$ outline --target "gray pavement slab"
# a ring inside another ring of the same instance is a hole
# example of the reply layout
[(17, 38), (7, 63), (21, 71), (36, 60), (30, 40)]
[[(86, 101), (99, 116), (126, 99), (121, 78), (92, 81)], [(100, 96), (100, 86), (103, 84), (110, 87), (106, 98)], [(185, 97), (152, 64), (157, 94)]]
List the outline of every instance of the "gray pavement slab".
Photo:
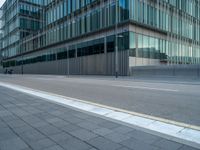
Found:
[(8, 127), (3, 127), (5, 128), (0, 128), (0, 141), (7, 140), (15, 138), (17, 138), (17, 135)]
[(179, 150), (182, 146), (183, 148), (183, 144), (175, 143), (171, 141), (164, 139), (160, 139), (162, 140), (155, 141), (155, 143), (153, 145), (157, 146), (164, 149), (165, 150)]
[(122, 143), (125, 147), (126, 146), (131, 149), (146, 150), (157, 150), (161, 149), (157, 147), (149, 144), (145, 143), (142, 141), (137, 140), (137, 139), (132, 138), (130, 139), (129, 139), (125, 141), (121, 142), (121, 145)]
[(107, 150), (114, 150), (124, 147), (119, 144), (111, 141), (105, 138), (101, 137), (98, 137), (93, 139), (87, 142), (91, 143), (90, 144), (95, 146), (96, 147), (98, 148), (96, 149)]
[(72, 137), (74, 138), (71, 138), (68, 140), (62, 143), (61, 144), (64, 149), (69, 150), (88, 150), (92, 148), (93, 147), (79, 139)]
[(152, 135), (147, 133), (138, 131), (139, 130), (135, 130), (133, 131), (132, 131), (128, 133), (126, 133), (126, 135), (134, 138), (138, 140), (143, 140), (145, 144), (146, 143), (149, 144), (153, 144), (153, 143), (161, 140), (163, 138), (161, 138), (157, 136)]
[(39, 131), (44, 134), (48, 136), (49, 136), (63, 132), (61, 130), (49, 124), (50, 125), (46, 125), (38, 128)]
[(57, 143), (62, 143), (72, 138), (73, 136), (67, 133), (63, 132), (61, 133), (56, 134), (54, 135), (50, 135), (52, 136), (48, 137)]
[(134, 131), (134, 129), (129, 127), (123, 126), (121, 126), (116, 128), (112, 131), (123, 134), (130, 133), (132, 131)]
[(80, 130), (72, 131), (71, 130), (70, 134), (84, 141), (87, 141), (92, 139), (98, 136), (99, 135), (97, 135), (94, 133), (93, 133), (90, 131), (83, 129), (78, 129)]
[(43, 138), (45, 139), (37, 140), (39, 141), (29, 142), (30, 147), (35, 150), (44, 150), (42, 149), (48, 148), (52, 146), (55, 146), (57, 144), (51, 140), (47, 138)]
[(75, 131), (79, 129), (80, 129), (80, 127), (74, 124), (69, 124), (61, 128), (62, 130), (69, 133), (70, 132)]
[(21, 150), (27, 148), (28, 148), (28, 146), (23, 140), (18, 137), (17, 138), (13, 138), (1, 141), (0, 142), (0, 149), (3, 150)]
[(195, 148), (189, 147), (185, 145), (183, 146), (178, 150), (197, 150)]
[(131, 138), (131, 136), (126, 136), (128, 135), (117, 133), (118, 132), (113, 132), (109, 134), (106, 134), (105, 138), (106, 138), (114, 142), (118, 143), (122, 142)]
[(44, 135), (35, 129), (34, 129), (21, 133), (19, 133), (19, 135), (24, 141), (29, 142), (34, 142), (45, 138), (45, 135)]
[(77, 125), (85, 129), (92, 130), (94, 130), (100, 127), (100, 126), (95, 123), (92, 123), (88, 121), (89, 122), (84, 121), (77, 124)]
[(61, 146), (57, 145), (52, 146), (47, 148), (42, 149), (44, 150), (64, 150)]
[(20, 135), (19, 134), (33, 130), (35, 129), (31, 126), (27, 124), (28, 125), (20, 126), (22, 127), (17, 127), (13, 128), (13, 130), (16, 134)]
[(98, 129), (93, 130), (93, 132), (101, 136), (104, 136), (113, 132), (115, 132), (111, 129), (109, 129), (102, 127), (100, 128), (96, 128)]
[[(26, 95), (1, 87), (0, 88), (0, 150), (144, 150), (174, 150), (198, 150), (196, 149), (182, 144), (167, 140), (162, 138), (121, 124), (100, 118), (91, 114), (76, 110), (43, 100), (32, 96)], [(15, 98), (14, 95), (20, 96)]]

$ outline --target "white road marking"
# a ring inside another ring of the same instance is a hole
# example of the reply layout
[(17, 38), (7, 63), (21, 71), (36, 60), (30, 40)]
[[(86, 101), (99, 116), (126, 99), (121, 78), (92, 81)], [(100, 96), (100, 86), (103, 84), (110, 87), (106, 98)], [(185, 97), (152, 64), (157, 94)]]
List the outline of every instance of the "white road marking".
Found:
[[(138, 127), (145, 130), (151, 131), (152, 134), (163, 136), (167, 138), (196, 148), (200, 148), (200, 130), (198, 130), (194, 128), (189, 128), (193, 126), (191, 125), (186, 125), (184, 126), (172, 124), (153, 119), (145, 117), (146, 115), (142, 114), (138, 115), (133, 115), (139, 113), (127, 113), (127, 111), (120, 111), (120, 109), (110, 107), (78, 99), (63, 96), (55, 94), (37, 90), (21, 86), (6, 83), (0, 82), (0, 86), (4, 87), (27, 94), (39, 97), (51, 102), (68, 106), (81, 110), (96, 114), (97, 114), (103, 117), (112, 119), (128, 125), (131, 125), (133, 127)], [(200, 127), (197, 126), (196, 128), (200, 129)], [(170, 121), (173, 122), (175, 121)]]
[(128, 88), (141, 89), (151, 90), (162, 91), (175, 92), (179, 92), (179, 90), (170, 89), (156, 88), (149, 87), (143, 86), (135, 86), (121, 85), (112, 85), (113, 87), (117, 87)]

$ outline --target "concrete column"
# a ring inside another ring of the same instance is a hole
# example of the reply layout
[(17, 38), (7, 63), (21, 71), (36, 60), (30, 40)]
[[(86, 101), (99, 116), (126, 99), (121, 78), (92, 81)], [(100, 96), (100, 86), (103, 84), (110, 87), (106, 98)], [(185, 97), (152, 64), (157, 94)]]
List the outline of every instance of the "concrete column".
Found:
[(105, 36), (104, 38), (104, 52), (106, 55), (107, 51), (107, 40)]

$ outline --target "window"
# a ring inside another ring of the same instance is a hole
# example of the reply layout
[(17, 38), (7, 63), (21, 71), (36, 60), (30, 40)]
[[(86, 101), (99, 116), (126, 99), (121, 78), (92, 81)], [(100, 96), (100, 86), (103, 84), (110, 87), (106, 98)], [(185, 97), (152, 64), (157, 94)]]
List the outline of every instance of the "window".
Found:
[(135, 33), (134, 32), (130, 32), (130, 40), (129, 38), (130, 42), (129, 40), (130, 46), (130, 50), (129, 55), (135, 57), (136, 55), (136, 39), (135, 41), (136, 37), (135, 39)]

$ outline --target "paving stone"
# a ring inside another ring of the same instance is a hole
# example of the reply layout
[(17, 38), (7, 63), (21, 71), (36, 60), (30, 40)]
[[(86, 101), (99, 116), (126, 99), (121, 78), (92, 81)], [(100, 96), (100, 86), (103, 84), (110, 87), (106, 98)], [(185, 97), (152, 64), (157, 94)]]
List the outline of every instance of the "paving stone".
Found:
[(98, 136), (98, 135), (95, 134), (87, 130), (83, 129), (78, 129), (80, 130), (77, 130), (70, 132), (72, 135), (84, 141), (87, 141), (94, 138)]
[(184, 145), (174, 142), (164, 139), (161, 140), (157, 141), (154, 143), (152, 144), (154, 145), (161, 148), (165, 150), (177, 150), (183, 146)]
[(93, 148), (91, 146), (84, 142), (75, 138), (71, 138), (71, 139), (61, 144), (60, 146), (64, 148), (64, 149), (71, 150), (87, 150)]
[(39, 131), (48, 136), (53, 135), (59, 133), (63, 132), (62, 131), (55, 127), (51, 125), (47, 125), (49, 126), (43, 126), (38, 128), (38, 130), (41, 130)]
[(105, 119), (100, 118), (95, 116), (91, 116), (90, 118), (86, 119), (86, 121), (97, 124), (100, 124), (105, 122)]
[(159, 148), (155, 146), (153, 146), (149, 144), (147, 144), (142, 141), (137, 140), (137, 139), (132, 138), (130, 139), (129, 139), (125, 141), (124, 141), (120, 143), (127, 147), (131, 149), (138, 150), (159, 150)]
[(63, 120), (57, 117), (52, 117), (54, 118), (50, 118), (46, 120), (47, 122), (51, 123), (60, 122), (58, 121), (63, 121)]
[(41, 106), (45, 103), (40, 101), (38, 102), (33, 102), (29, 103), (29, 105), (35, 107), (39, 109), (40, 107)]
[(30, 124), (33, 124), (39, 122), (43, 122), (43, 120), (42, 120), (38, 117), (37, 117), (34, 115), (31, 115), (27, 116), (21, 117), (24, 121)]
[(46, 127), (44, 126), (49, 126), (50, 124), (44, 121), (39, 121), (41, 122), (36, 122), (31, 124), (31, 126), (36, 127), (34, 128)]
[(112, 130), (115, 132), (121, 133), (122, 134), (126, 134), (132, 132), (130, 131), (134, 131), (134, 129), (129, 127), (124, 126), (120, 126)]
[(34, 129), (32, 130), (30, 130), (19, 134), (19, 135), (24, 141), (31, 142), (40, 140), (45, 138), (45, 136), (41, 133)]
[(89, 122), (84, 120), (83, 122), (76, 124), (79, 126), (85, 129), (91, 130), (91, 131), (96, 129), (100, 127), (100, 126), (97, 125), (97, 124)]
[(63, 148), (58, 145), (54, 145), (56, 146), (51, 146), (47, 148), (43, 149), (44, 150), (65, 150)]
[(91, 150), (99, 150), (95, 148), (90, 148), (92, 149), (88, 149)]
[(26, 143), (19, 138), (16, 138), (8, 140), (0, 141), (0, 149), (3, 150), (21, 150), (27, 148), (28, 148), (28, 144), (27, 146)]
[(99, 135), (104, 136), (113, 132), (113, 130), (105, 128), (100, 128), (93, 130), (93, 132)]
[(199, 150), (199, 149), (188, 146), (185, 145), (183, 146), (179, 149), (177, 150)]
[(28, 105), (26, 103), (22, 102), (23, 103), (16, 104), (16, 106), (21, 108), (24, 107), (28, 107)]
[(121, 146), (122, 145), (113, 142), (102, 137), (99, 137), (95, 138), (87, 142), (89, 143), (98, 149), (103, 150), (116, 150), (120, 148)]
[(23, 120), (18, 119), (16, 120), (8, 121), (7, 124), (12, 128), (21, 127), (27, 125)]
[(130, 139), (132, 137), (128, 136), (115, 132), (113, 132), (104, 136), (106, 139), (109, 139), (114, 142), (119, 143), (126, 140)]
[(12, 113), (6, 110), (2, 110), (4, 111), (0, 111), (0, 117), (6, 117), (4, 116), (14, 115)]
[(14, 132), (10, 129), (11, 128), (7, 126), (7, 127), (0, 128), (0, 135), (5, 134), (9, 132)]
[(33, 128), (29, 125), (24, 125), (24, 126), (13, 128), (14, 131), (19, 134), (25, 132), (27, 132), (33, 130), (35, 129)]
[(60, 128), (61, 128), (69, 124), (69, 122), (67, 122), (59, 118), (50, 118), (52, 119), (48, 119), (47, 122), (48, 122), (54, 126)]
[(65, 126), (60, 129), (62, 130), (69, 133), (70, 132), (75, 130), (79, 130), (80, 128), (81, 127), (71, 124), (69, 124)]
[(55, 118), (56, 117), (46, 112), (42, 112), (34, 115), (36, 116), (40, 119), (48, 121), (46, 120), (51, 119)]
[(64, 113), (60, 110), (49, 110), (48, 113), (52, 115), (59, 116), (60, 116)]
[(0, 121), (0, 128), (3, 128), (8, 126), (1, 120)]
[(126, 147), (122, 147), (116, 150), (132, 150)]
[(87, 115), (89, 114), (84, 114), (79, 112), (75, 112), (77, 113), (73, 114), (74, 116), (84, 120), (87, 119), (91, 118), (93, 116)]
[(27, 148), (21, 150), (33, 150), (29, 147)]
[(44, 150), (42, 149), (47, 148), (51, 146), (56, 145), (56, 143), (47, 138), (42, 139), (37, 141), (32, 142), (28, 142), (28, 143), (32, 149), (37, 150)]
[(11, 103), (9, 104), (4, 105), (5, 108), (15, 108), (16, 106), (17, 105)]
[(12, 109), (11, 112), (15, 114), (16, 116), (23, 117), (21, 116), (26, 116), (31, 115), (26, 111), (24, 111), (18, 108), (14, 108), (16, 109)]
[(17, 120), (20, 119), (16, 116), (14, 115), (11, 115), (7, 116), (1, 117), (2, 120), (6, 122), (11, 121)]
[(148, 144), (151, 144), (156, 142), (162, 139), (163, 138), (161, 138), (157, 136), (152, 135), (148, 133), (143, 132), (139, 130), (135, 130), (133, 131), (132, 131), (126, 134), (127, 136), (132, 137), (135, 139), (137, 139), (143, 141)]
[(38, 110), (40, 109), (35, 108), (32, 106), (28, 106), (25, 104), (22, 108), (22, 106), (19, 108), (23, 109), (23, 110), (28, 112), (33, 115), (34, 114), (41, 113), (43, 111)]
[(83, 121), (83, 120), (77, 117), (75, 117), (71, 115), (72, 116), (67, 116), (63, 117), (63, 121), (64, 120), (73, 124), (77, 124)]
[(51, 135), (49, 138), (58, 143), (61, 142), (69, 140), (71, 137), (72, 139), (72, 136), (66, 133), (62, 132), (63, 133), (54, 134), (56, 135)]
[(0, 128), (0, 141), (10, 139), (17, 138), (17, 135), (9, 128)]
[(108, 121), (105, 121), (101, 123), (100, 122), (99, 126), (110, 129), (113, 129), (119, 127), (120, 125), (116, 123)]
[(6, 109), (1, 105), (1, 101), (0, 103), (0, 111), (5, 111)]
[(51, 123), (51, 124), (56, 127), (58, 128), (62, 128), (61, 129), (67, 125), (71, 124), (65, 121), (57, 121), (59, 122)]

